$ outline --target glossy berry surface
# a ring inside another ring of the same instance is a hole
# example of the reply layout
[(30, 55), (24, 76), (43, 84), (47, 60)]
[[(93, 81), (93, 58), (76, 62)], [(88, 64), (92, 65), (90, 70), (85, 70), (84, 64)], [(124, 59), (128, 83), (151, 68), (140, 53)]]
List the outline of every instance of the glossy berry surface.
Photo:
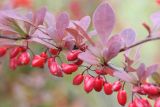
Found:
[(107, 95), (111, 95), (113, 93), (112, 88), (112, 84), (110, 83), (105, 82), (104, 85), (104, 93)]
[(127, 94), (125, 90), (122, 90), (118, 91), (117, 97), (118, 101), (119, 104), (123, 106), (126, 104), (127, 100)]

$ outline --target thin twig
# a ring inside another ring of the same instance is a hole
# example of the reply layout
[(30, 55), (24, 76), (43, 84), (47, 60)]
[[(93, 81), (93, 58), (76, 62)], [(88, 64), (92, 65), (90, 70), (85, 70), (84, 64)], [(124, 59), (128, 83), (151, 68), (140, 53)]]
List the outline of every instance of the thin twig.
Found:
[(19, 40), (30, 39), (30, 38), (18, 37), (15, 38), (15, 37), (4, 36), (0, 35), (0, 38), (12, 40)]
[(144, 43), (151, 41), (159, 40), (160, 38), (160, 37), (155, 37), (153, 38), (148, 38), (144, 40), (138, 42), (128, 47), (123, 48), (119, 51), (122, 52), (132, 48)]

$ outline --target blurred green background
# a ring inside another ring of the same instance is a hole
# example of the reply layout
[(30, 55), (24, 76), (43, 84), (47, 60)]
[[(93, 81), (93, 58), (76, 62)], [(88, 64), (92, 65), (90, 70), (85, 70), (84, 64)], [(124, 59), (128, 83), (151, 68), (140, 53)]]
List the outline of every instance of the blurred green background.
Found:
[[(72, 81), (73, 77), (77, 74), (66, 76), (63, 78), (52, 77), (54, 76), (50, 75), (47, 69), (32, 69), (30, 66), (26, 67), (20, 67), (15, 71), (11, 71), (8, 67), (8, 56), (1, 58), (0, 73), (0, 107), (120, 107), (117, 102), (116, 97), (116, 93), (110, 96), (106, 96), (103, 92), (98, 93), (93, 91), (87, 95), (83, 89), (83, 86), (73, 86)], [(141, 23), (145, 22), (151, 26), (151, 22), (149, 18), (152, 13), (160, 10), (160, 5), (156, 4), (155, 0), (106, 0), (113, 8), (115, 12), (116, 16), (116, 25), (113, 34), (117, 33), (126, 28), (130, 27), (135, 29), (137, 34), (137, 41), (146, 37), (147, 33)], [(62, 11), (67, 11), (70, 15), (72, 19), (78, 19), (84, 15), (88, 15), (92, 16), (95, 9), (99, 4), (103, 0), (32, 0), (32, 9), (38, 9), (43, 6), (47, 7), (49, 10), (55, 14), (57, 14)], [(141, 61), (148, 65), (155, 63), (160, 63), (159, 48), (160, 43), (157, 41), (145, 44), (141, 49)], [(113, 61), (115, 65), (122, 65), (123, 58), (121, 54)], [(0, 0), (0, 5), (6, 4), (12, 1), (4, 0)], [(42, 50), (40, 46), (34, 45), (34, 46), (38, 50), (34, 50), (38, 53)], [(19, 7), (25, 10), (31, 9), (30, 8)]]

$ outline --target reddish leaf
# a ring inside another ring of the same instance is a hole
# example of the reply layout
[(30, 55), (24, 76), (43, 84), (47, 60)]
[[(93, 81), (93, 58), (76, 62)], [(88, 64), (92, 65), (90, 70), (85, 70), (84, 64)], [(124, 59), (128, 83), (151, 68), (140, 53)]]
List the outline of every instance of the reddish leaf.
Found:
[(158, 68), (158, 64), (154, 64), (156, 65), (152, 65), (148, 67), (147, 66), (147, 70), (145, 74), (146, 77), (150, 76), (155, 72), (156, 72)]
[(47, 9), (46, 11), (46, 8), (41, 8), (41, 9), (34, 13), (33, 16), (33, 22), (35, 26), (42, 25), (43, 25), (44, 20), (46, 13)]
[(115, 22), (115, 16), (113, 11), (109, 4), (105, 3), (103, 3), (99, 5), (95, 11), (93, 17), (93, 22), (94, 26), (102, 41), (106, 41), (109, 36), (111, 33), (113, 29)]
[(76, 27), (80, 32), (82, 35), (83, 36), (93, 45), (94, 45), (94, 43), (90, 37), (87, 33), (82, 27), (75, 23), (74, 23)]
[(79, 25), (86, 31), (88, 28), (90, 24), (91, 20), (90, 16), (84, 16), (84, 18), (83, 16), (79, 22)]
[(69, 23), (69, 17), (67, 13), (64, 12), (62, 13), (57, 17), (56, 24), (56, 29), (61, 31), (68, 27)]
[(124, 41), (126, 47), (127, 46), (128, 46), (132, 44), (135, 40), (136, 35), (133, 29), (132, 29), (129, 28), (124, 30), (120, 33), (122, 34), (120, 34)]
[(137, 84), (138, 81), (137, 78), (133, 77), (135, 76), (133, 75), (130, 76), (129, 74), (124, 71), (115, 71), (113, 75), (116, 77), (117, 77), (122, 80), (133, 84)]
[(78, 58), (90, 64), (91, 64), (95, 65), (93, 64), (99, 64), (99, 62), (96, 56), (93, 55), (88, 51), (84, 52), (83, 52), (78, 55)]

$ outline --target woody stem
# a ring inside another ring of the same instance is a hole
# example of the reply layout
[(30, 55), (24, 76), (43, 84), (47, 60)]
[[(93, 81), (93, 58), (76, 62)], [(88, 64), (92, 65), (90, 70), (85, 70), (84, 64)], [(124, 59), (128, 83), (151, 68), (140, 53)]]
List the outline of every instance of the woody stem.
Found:
[(160, 37), (156, 37), (152, 38), (148, 38), (144, 40), (142, 40), (128, 47), (123, 48), (119, 51), (122, 52), (135, 47), (144, 43), (151, 41), (160, 40)]

